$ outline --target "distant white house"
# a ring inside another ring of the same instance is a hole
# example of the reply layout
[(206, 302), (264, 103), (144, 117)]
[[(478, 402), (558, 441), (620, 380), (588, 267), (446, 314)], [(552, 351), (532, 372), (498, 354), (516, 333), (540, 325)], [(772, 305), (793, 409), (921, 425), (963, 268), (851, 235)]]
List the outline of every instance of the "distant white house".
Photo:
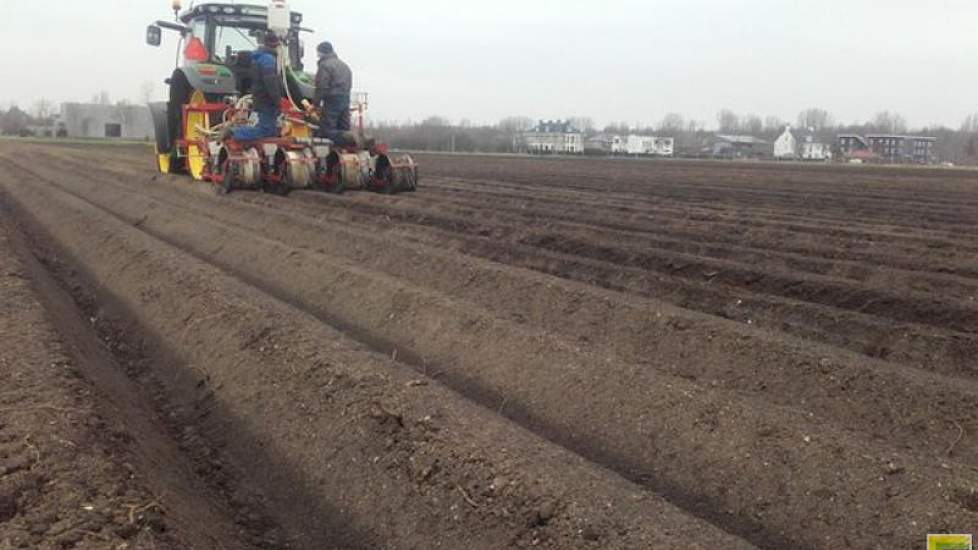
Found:
[(584, 152), (584, 140), (582, 132), (572, 126), (568, 121), (540, 121), (536, 127), (524, 134), (524, 141), (528, 152), (534, 154), (580, 154)]
[(662, 156), (671, 157), (674, 153), (674, 138), (659, 137), (653, 136), (629, 135), (626, 139), (626, 153), (630, 155), (655, 156)]
[(819, 141), (812, 130), (794, 130), (789, 125), (774, 143), (773, 154), (776, 159), (783, 160), (795, 160), (824, 161), (832, 159), (832, 155), (830, 146)]
[(775, 158), (785, 160), (798, 158), (798, 147), (797, 140), (789, 125), (777, 139), (774, 144), (774, 149), (773, 153)]
[(655, 137), (653, 143), (653, 148), (651, 153), (657, 156), (670, 157), (674, 156), (675, 150), (675, 139), (671, 137)]
[(806, 141), (801, 144), (801, 159), (809, 161), (826, 161), (832, 159), (832, 154), (831, 147), (827, 144), (816, 141)]
[(627, 139), (620, 136), (616, 135), (611, 137), (611, 154), (627, 154), (628, 148)]
[(662, 137), (634, 135), (622, 136), (606, 134), (599, 134), (587, 139), (585, 149), (591, 154), (631, 155), (636, 156), (655, 156), (670, 157), (674, 155), (675, 149), (675, 139), (670, 137)]
[(647, 136), (633, 135), (628, 135), (626, 139), (626, 153), (630, 155), (644, 155), (653, 147), (653, 138)]

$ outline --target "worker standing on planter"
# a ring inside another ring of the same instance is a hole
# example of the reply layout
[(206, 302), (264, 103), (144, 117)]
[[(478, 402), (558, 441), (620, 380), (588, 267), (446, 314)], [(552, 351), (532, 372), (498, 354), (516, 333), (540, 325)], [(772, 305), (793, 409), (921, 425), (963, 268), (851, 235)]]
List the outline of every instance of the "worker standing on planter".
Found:
[(265, 35), (264, 46), (259, 48), (252, 53), (253, 74), (251, 92), (253, 103), (253, 109), (258, 115), (259, 120), (257, 126), (249, 126), (241, 127), (233, 129), (233, 138), (239, 141), (251, 141), (279, 136), (278, 120), (281, 112), (281, 106), (283, 94), (281, 74), (278, 67), (278, 49), (281, 43), (277, 35), (273, 32), (269, 32)]
[(320, 108), (323, 114), (323, 118), (320, 128), (319, 136), (335, 141), (343, 135), (351, 130), (350, 106), (353, 75), (350, 67), (339, 58), (330, 42), (324, 42), (317, 47), (319, 57), (314, 103), (315, 107)]

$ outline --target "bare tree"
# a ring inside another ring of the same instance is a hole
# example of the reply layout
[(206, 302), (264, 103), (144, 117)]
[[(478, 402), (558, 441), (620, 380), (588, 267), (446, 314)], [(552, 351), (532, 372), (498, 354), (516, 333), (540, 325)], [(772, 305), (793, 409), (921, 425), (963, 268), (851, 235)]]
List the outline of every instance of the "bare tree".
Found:
[(574, 128), (589, 134), (595, 132), (595, 122), (591, 117), (583, 116), (572, 116), (567, 118), (570, 125)]
[(0, 122), (0, 129), (3, 135), (25, 135), (28, 126), (30, 122), (28, 114), (20, 109), (14, 104), (3, 116)]
[(33, 104), (32, 113), (34, 117), (42, 121), (47, 120), (53, 113), (53, 104), (50, 100), (43, 98), (39, 99)]
[(663, 117), (659, 124), (657, 129), (660, 133), (672, 135), (674, 137), (678, 134), (684, 131), (685, 123), (684, 117), (678, 113), (669, 113)]
[(797, 124), (799, 128), (811, 129), (817, 133), (825, 132), (834, 126), (834, 117), (826, 110), (818, 108), (810, 108), (803, 111), (798, 115)]
[(440, 116), (434, 115), (436, 116), (430, 116), (421, 122), (420, 126), (425, 127), (447, 127), (451, 125), (450, 121), (446, 118)]
[(961, 131), (969, 133), (978, 133), (978, 114), (972, 114), (967, 116), (961, 126)]
[(729, 109), (722, 109), (717, 115), (718, 128), (720, 132), (727, 133), (737, 133), (740, 129), (740, 120), (738, 115)]
[(903, 133), (907, 131), (907, 124), (905, 118), (901, 115), (895, 112), (887, 111), (881, 111), (876, 114), (873, 119), (871, 125), (876, 131), (888, 133)]
[(534, 127), (535, 123), (532, 118), (523, 116), (511, 116), (500, 120), (497, 127), (504, 132), (511, 133), (518, 133), (528, 131)]
[(610, 124), (604, 127), (603, 132), (609, 134), (622, 135), (626, 135), (631, 133), (631, 129), (630, 125), (626, 122), (619, 122)]
[(535, 122), (532, 118), (524, 116), (511, 116), (500, 120), (496, 127), (501, 135), (496, 141), (495, 151), (499, 152), (521, 152), (526, 150), (524, 133), (534, 128)]
[(775, 116), (768, 116), (764, 118), (763, 133), (768, 134), (774, 134), (782, 132), (787, 125), (787, 122), (779, 117)]
[(764, 130), (764, 123), (760, 116), (753, 114), (745, 116), (741, 125), (742, 131), (750, 135), (758, 135)]

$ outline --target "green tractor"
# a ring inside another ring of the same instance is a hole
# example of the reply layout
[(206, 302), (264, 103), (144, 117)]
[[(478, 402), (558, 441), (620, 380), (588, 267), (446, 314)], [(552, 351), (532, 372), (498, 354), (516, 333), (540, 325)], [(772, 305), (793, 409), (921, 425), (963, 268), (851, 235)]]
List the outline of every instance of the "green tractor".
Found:
[[(290, 11), (285, 0), (271, 0), (267, 6), (204, 2), (183, 10), (179, 0), (173, 0), (175, 22), (159, 21), (147, 28), (147, 44), (160, 47), (164, 28), (179, 35), (178, 65), (168, 80), (169, 101), (149, 104), (155, 128), (157, 166), (161, 173), (187, 173), (195, 180), (211, 182), (228, 191), (238, 188), (258, 188), (282, 192), (297, 188), (317, 188), (328, 191), (366, 189), (389, 193), (416, 190), (418, 169), (409, 155), (390, 154), (385, 146), (363, 137), (363, 103), (359, 102), (353, 107), (360, 121), (358, 138), (342, 144), (313, 137), (315, 124), (304, 107), (314, 95), (314, 77), (303, 70), (304, 45), (299, 34), (312, 31), (302, 27), (303, 15)], [(219, 128), (233, 124), (246, 124), (252, 119), (247, 98), (253, 81), (252, 53), (271, 31), (283, 41), (279, 56), (285, 95), (281, 136), (272, 139), (244, 143), (220, 136)]]

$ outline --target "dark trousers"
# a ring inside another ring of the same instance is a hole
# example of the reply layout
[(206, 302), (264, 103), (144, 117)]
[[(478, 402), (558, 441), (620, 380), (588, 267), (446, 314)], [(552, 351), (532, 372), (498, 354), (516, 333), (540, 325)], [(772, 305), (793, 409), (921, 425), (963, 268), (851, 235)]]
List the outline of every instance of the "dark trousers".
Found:
[(340, 134), (351, 130), (350, 102), (350, 96), (345, 94), (327, 96), (322, 107), (323, 113), (323, 119), (321, 123), (319, 135), (328, 139), (333, 139)]

